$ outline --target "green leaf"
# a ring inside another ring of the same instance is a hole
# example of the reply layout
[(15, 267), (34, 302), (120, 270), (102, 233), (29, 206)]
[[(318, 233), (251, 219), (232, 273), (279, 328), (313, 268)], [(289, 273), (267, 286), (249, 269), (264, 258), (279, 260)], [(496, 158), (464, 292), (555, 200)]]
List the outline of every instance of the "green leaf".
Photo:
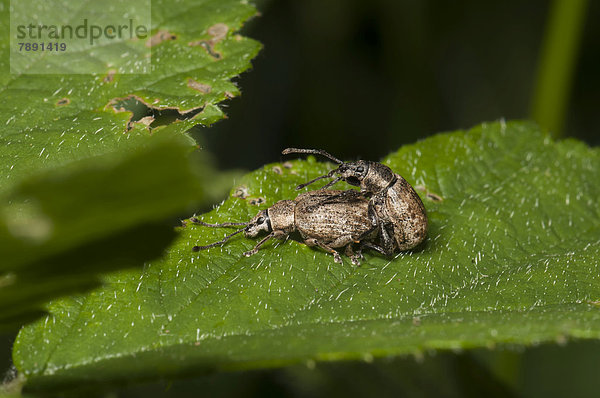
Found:
[(99, 285), (98, 273), (125, 267), (139, 266), (144, 262), (158, 257), (175, 236), (169, 217), (182, 213), (202, 197), (201, 179), (194, 170), (188, 155), (192, 149), (191, 140), (162, 140), (162, 134), (152, 138), (153, 145), (131, 152), (127, 157), (117, 153), (85, 160), (25, 179), (10, 196), (10, 204), (0, 211), (0, 252), (4, 253), (0, 268), (0, 324), (17, 323), (24, 317), (38, 313), (42, 304), (51, 298)]
[[(8, 0), (0, 2), (0, 91), (4, 103), (0, 110), (0, 191), (7, 191), (23, 177), (41, 170), (62, 165), (80, 159), (112, 152), (117, 149), (136, 148), (145, 143), (150, 135), (147, 127), (141, 123), (133, 123), (133, 129), (127, 130), (130, 112), (117, 112), (123, 99), (136, 98), (147, 105), (148, 114), (158, 115), (171, 109), (181, 121), (172, 125), (180, 134), (197, 124), (208, 125), (222, 118), (223, 114), (216, 104), (239, 94), (239, 90), (230, 80), (250, 67), (250, 61), (260, 49), (259, 43), (236, 34), (245, 20), (256, 14), (255, 8), (241, 0), (228, 0), (180, 1), (175, 5), (169, 1), (152, 0), (152, 36), (162, 31), (167, 39), (152, 46), (152, 68), (149, 74), (113, 74), (109, 65), (101, 75), (40, 74), (36, 75), (9, 73), (9, 29)], [(97, 2), (83, 2), (77, 16), (87, 16)], [(69, 0), (62, 0), (52, 5), (56, 9), (70, 9)], [(30, 16), (16, 15), (11, 18), (34, 18)], [(89, 56), (93, 58), (93, 51), (88, 49)], [(131, 5), (125, 0), (123, 7)]]
[[(600, 211), (598, 207), (600, 152), (574, 140), (554, 142), (530, 123), (486, 123), (467, 132), (445, 133), (402, 148), (383, 161), (414, 185), (423, 198), (430, 220), (429, 238), (423, 248), (388, 259), (368, 252), (361, 267), (354, 267), (346, 257), (342, 265), (334, 263), (331, 255), (293, 240), (266, 244), (257, 255), (247, 258), (241, 255), (257, 241), (238, 236), (223, 246), (196, 253), (191, 250), (193, 246), (218, 240), (230, 231), (188, 224), (181, 232), (164, 260), (148, 263), (142, 271), (117, 272), (105, 278), (107, 285), (86, 295), (56, 302), (49, 307), (51, 316), (21, 330), (14, 348), (14, 363), (27, 378), (27, 388), (34, 391), (166, 376), (178, 376), (205, 371), (275, 366), (304, 361), (346, 359), (416, 353), (434, 349), (457, 349), (512, 344), (527, 345), (546, 341), (600, 337)], [(206, 222), (244, 221), (280, 199), (296, 197), (295, 186), (331, 169), (331, 165), (312, 159), (269, 165), (244, 177), (221, 206), (200, 218)]]

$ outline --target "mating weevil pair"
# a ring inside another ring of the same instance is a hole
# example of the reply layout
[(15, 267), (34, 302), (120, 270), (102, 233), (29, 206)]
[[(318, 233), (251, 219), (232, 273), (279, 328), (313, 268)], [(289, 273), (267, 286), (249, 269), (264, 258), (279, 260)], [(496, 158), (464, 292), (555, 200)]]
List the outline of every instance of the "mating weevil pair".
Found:
[(355, 162), (343, 162), (324, 151), (319, 150), (288, 148), (283, 151), (283, 155), (295, 153), (318, 154), (324, 156), (337, 163), (339, 167), (322, 176), (316, 178), (297, 187), (298, 190), (321, 179), (336, 177), (322, 188), (326, 188), (342, 180), (353, 186), (359, 186), (361, 192), (369, 198), (369, 210), (374, 212), (376, 216), (382, 254), (389, 256), (396, 251), (404, 251), (415, 247), (425, 239), (427, 232), (428, 224), (424, 205), (411, 185), (402, 177), (392, 171), (389, 167), (377, 162), (360, 160)]
[[(320, 150), (288, 148), (282, 154), (301, 153), (322, 155), (337, 163), (339, 167), (326, 174), (298, 186), (297, 189), (301, 189), (321, 179), (334, 178), (318, 191), (312, 191), (300, 195), (294, 200), (284, 200), (261, 212), (248, 223), (208, 224), (195, 220), (202, 225), (213, 227), (246, 226), (227, 236), (222, 240), (206, 246), (194, 246), (195, 251), (220, 245), (236, 234), (243, 232), (249, 237), (256, 237), (261, 230), (270, 233), (252, 249), (243, 255), (249, 256), (256, 253), (261, 245), (271, 238), (283, 239), (296, 230), (299, 231), (305, 243), (310, 246), (318, 246), (332, 253), (336, 262), (341, 262), (341, 258), (335, 248), (345, 247), (345, 251), (354, 264), (358, 264), (363, 247), (371, 248), (389, 257), (396, 252), (412, 249), (425, 239), (428, 225), (426, 213), (422, 202), (410, 184), (403, 178), (381, 163), (361, 160), (354, 162), (343, 162), (324, 151)], [(334, 191), (325, 189), (341, 180), (360, 188), (360, 192), (352, 190), (344, 191)], [(352, 244), (360, 244), (356, 254), (352, 249)]]

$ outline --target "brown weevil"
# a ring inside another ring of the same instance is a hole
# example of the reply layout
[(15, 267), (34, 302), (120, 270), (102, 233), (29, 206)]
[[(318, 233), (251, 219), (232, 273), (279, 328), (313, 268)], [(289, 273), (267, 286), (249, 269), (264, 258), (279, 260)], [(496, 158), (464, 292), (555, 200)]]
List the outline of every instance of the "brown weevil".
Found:
[[(228, 241), (233, 236), (242, 232), (248, 237), (256, 237), (259, 233), (264, 232), (269, 234), (258, 242), (253, 249), (244, 253), (246, 257), (257, 253), (260, 247), (271, 238), (284, 239), (295, 231), (299, 232), (305, 244), (309, 246), (317, 246), (333, 254), (335, 262), (341, 263), (342, 259), (335, 249), (344, 247), (346, 255), (350, 257), (353, 264), (359, 265), (363, 247), (372, 248), (383, 253), (382, 248), (375, 242), (378, 227), (377, 220), (367, 197), (355, 190), (340, 191), (334, 190), (319, 190), (303, 193), (293, 200), (282, 200), (267, 209), (260, 211), (253, 219), (246, 223), (234, 223), (208, 224), (196, 219), (191, 220), (201, 225), (211, 227), (221, 227), (244, 226), (221, 240), (205, 246), (194, 246), (192, 250), (197, 251), (221, 245)], [(359, 244), (356, 254), (352, 248), (353, 244)]]
[(315, 154), (326, 157), (339, 165), (336, 169), (298, 186), (297, 189), (301, 189), (321, 179), (328, 178), (334, 178), (321, 189), (325, 189), (339, 181), (343, 180), (351, 185), (360, 187), (360, 192), (369, 197), (369, 211), (375, 213), (378, 226), (378, 237), (381, 243), (382, 254), (391, 255), (397, 250), (402, 251), (412, 249), (425, 240), (427, 234), (428, 224), (427, 216), (423, 203), (411, 185), (401, 176), (395, 173), (387, 166), (377, 162), (361, 160), (353, 162), (343, 162), (323, 150), (309, 149), (287, 148), (281, 153), (285, 155), (294, 153)]

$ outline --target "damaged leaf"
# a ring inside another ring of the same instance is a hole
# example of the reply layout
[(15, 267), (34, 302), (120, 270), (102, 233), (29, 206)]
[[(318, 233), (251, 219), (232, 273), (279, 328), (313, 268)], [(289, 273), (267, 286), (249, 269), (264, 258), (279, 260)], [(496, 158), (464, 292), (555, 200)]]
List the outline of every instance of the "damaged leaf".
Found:
[[(239, 90), (230, 80), (250, 67), (250, 61), (260, 49), (260, 43), (236, 34), (246, 20), (257, 14), (255, 8), (242, 0), (197, 1), (187, 0), (174, 3), (164, 0), (154, 0), (151, 5), (152, 29), (149, 43), (152, 53), (152, 73), (131, 75), (116, 73), (115, 69), (107, 66), (105, 72), (97, 75), (51, 74), (44, 75), (9, 73), (9, 1), (2, 0), (0, 11), (0, 65), (4, 73), (0, 73), (0, 88), (4, 104), (0, 109), (0, 138), (3, 143), (0, 148), (0, 192), (6, 192), (24, 176), (81, 159), (113, 152), (118, 148), (136, 148), (145, 145), (151, 132), (149, 128), (173, 123), (175, 133), (182, 134), (195, 125), (210, 125), (224, 116), (217, 104), (239, 94)], [(147, 105), (149, 112), (134, 120), (130, 109), (126, 112), (119, 112), (112, 106), (117, 100), (134, 96)], [(190, 45), (197, 40), (208, 43), (212, 53), (219, 53), (218, 59), (201, 46)], [(188, 116), (186, 120), (176, 117), (170, 118), (169, 110)], [(66, 8), (70, 2), (62, 0), (55, 5), (58, 10), (63, 2)], [(165, 120), (157, 123), (161, 113), (166, 113)], [(84, 16), (86, 11), (84, 6), (77, 12)], [(198, 82), (201, 86), (190, 86), (189, 81)]]

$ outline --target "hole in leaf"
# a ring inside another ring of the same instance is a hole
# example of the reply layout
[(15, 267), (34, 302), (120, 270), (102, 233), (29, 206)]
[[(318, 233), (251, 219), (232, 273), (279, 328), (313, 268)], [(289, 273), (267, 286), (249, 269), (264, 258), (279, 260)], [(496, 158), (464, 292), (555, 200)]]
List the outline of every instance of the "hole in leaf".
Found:
[(110, 101), (107, 105), (117, 112), (130, 112), (133, 114), (127, 124), (127, 130), (132, 129), (135, 123), (140, 123), (145, 125), (152, 129), (160, 126), (167, 125), (179, 120), (187, 120), (192, 118), (202, 111), (204, 107), (195, 108), (182, 112), (177, 108), (159, 108), (150, 106), (139, 97), (132, 95), (125, 98), (117, 98)]

